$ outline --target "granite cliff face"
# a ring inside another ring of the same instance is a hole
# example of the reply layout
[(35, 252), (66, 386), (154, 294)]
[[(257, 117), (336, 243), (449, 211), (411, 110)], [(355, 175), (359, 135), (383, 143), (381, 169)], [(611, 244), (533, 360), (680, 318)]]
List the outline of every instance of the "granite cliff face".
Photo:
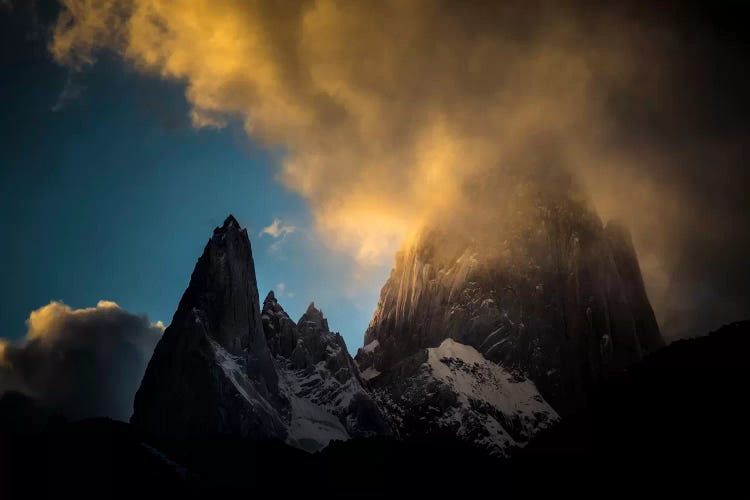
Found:
[(567, 414), (585, 408), (595, 385), (663, 344), (646, 293), (635, 252), (626, 229), (616, 224), (604, 225), (573, 187), (548, 189), (526, 178), (503, 192), (498, 205), (484, 211), (479, 225), (471, 213), (458, 212), (422, 232), (400, 252), (354, 363), (340, 334), (331, 332), (324, 315), (313, 303), (295, 324), (271, 292), (260, 306), (248, 233), (230, 216), (208, 242), (173, 319), (156, 348), (136, 397), (132, 422), (153, 435), (178, 438), (208, 435), (222, 435), (281, 440), (308, 451), (318, 451), (333, 441), (382, 435), (410, 438), (456, 437), (499, 456), (524, 445), (537, 433)]
[(587, 405), (592, 388), (608, 375), (641, 359), (643, 355), (663, 345), (657, 324), (646, 294), (635, 251), (625, 228), (612, 222), (605, 227), (577, 188), (565, 178), (543, 183), (528, 177), (518, 179), (498, 195), (491, 210), (458, 213), (425, 230), (398, 253), (390, 278), (382, 289), (378, 305), (365, 336), (365, 345), (355, 357), (363, 374), (372, 381), (401, 369), (400, 365), (427, 348), (437, 348), (446, 338), (474, 348), (482, 357), (511, 372), (527, 377), (537, 386), (542, 396), (561, 414), (567, 414)]
[(367, 437), (392, 434), (392, 430), (375, 401), (364, 387), (357, 368), (346, 347), (343, 337), (338, 333), (330, 332), (327, 321), (312, 302), (296, 324), (292, 321), (271, 292), (264, 301), (262, 313), (264, 330), (280, 377), (282, 390), (289, 403), (289, 442), (309, 451), (316, 451), (326, 446), (331, 440), (345, 440), (355, 437)]
[(229, 216), (221, 227), (215, 230), (196, 266), (170, 326), (165, 331), (154, 351), (135, 399), (132, 423), (156, 435), (178, 438), (199, 435), (230, 434), (245, 437), (285, 439), (287, 431), (283, 419), (284, 402), (278, 390), (278, 378), (263, 330), (251, 247), (246, 230), (241, 229), (234, 217)]
[(156, 348), (135, 399), (132, 423), (156, 436), (178, 438), (224, 435), (262, 439), (278, 439), (309, 451), (321, 449), (331, 441), (391, 433), (390, 427), (378, 407), (363, 386), (356, 366), (339, 334), (330, 332), (324, 315), (312, 303), (297, 325), (290, 319), (271, 292), (260, 307), (251, 248), (247, 233), (230, 215), (221, 227), (215, 230), (196, 266), (188, 288), (183, 296), (173, 319)]

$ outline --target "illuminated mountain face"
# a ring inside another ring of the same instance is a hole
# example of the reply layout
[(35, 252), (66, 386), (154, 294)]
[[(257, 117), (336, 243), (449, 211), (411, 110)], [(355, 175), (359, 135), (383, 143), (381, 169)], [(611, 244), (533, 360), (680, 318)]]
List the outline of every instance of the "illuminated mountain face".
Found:
[(324, 314), (311, 303), (298, 322), (292, 321), (271, 292), (260, 305), (248, 233), (230, 216), (208, 242), (172, 322), (159, 342), (136, 397), (132, 422), (152, 434), (179, 438), (206, 435), (222, 435), (281, 440), (308, 451), (318, 451), (333, 441), (392, 434), (402, 438), (456, 437), (495, 454), (506, 455), (558, 420), (559, 415), (585, 406), (595, 384), (662, 344), (658, 329), (644, 290), (635, 254), (626, 232), (614, 223), (604, 228), (594, 213), (572, 198), (552, 196), (523, 185), (496, 214), (497, 233), (473, 233), (476, 218), (459, 227), (454, 219), (423, 234), (398, 256), (355, 364), (340, 334), (331, 332)]
[(485, 358), (531, 379), (554, 408), (565, 415), (586, 405), (592, 388), (609, 374), (641, 359), (643, 355), (662, 345), (660, 333), (645, 291), (636, 254), (627, 231), (615, 222), (603, 226), (596, 214), (575, 190), (527, 181), (499, 193), (498, 209), (489, 211), (479, 203), (474, 211), (461, 212), (426, 230), (399, 253), (365, 337), (365, 346), (356, 356), (361, 370), (371, 378), (395, 370), (402, 361), (425, 348), (436, 348), (447, 338), (475, 348)]

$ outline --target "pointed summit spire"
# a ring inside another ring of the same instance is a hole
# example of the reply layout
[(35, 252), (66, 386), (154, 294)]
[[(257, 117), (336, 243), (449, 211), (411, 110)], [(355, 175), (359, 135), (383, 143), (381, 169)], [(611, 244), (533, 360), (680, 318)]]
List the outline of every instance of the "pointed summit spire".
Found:
[(282, 403), (278, 395), (278, 377), (263, 327), (252, 251), (248, 234), (230, 214), (222, 226), (215, 229), (196, 265), (170, 325), (161, 337), (147, 368), (135, 399), (132, 423), (154, 435), (182, 438), (207, 434), (226, 434), (264, 438), (275, 437), (284, 438), (286, 429), (277, 412)]
[(236, 219), (232, 214), (229, 214), (227, 218), (225, 220), (223, 224), (224, 229), (225, 228), (231, 226), (241, 227), (240, 226), (240, 225)]
[(214, 230), (214, 234), (221, 232), (226, 232), (230, 228), (234, 228), (239, 229), (242, 227), (238, 221), (234, 217), (234, 215), (231, 214), (224, 220), (224, 224)]
[(301, 326), (310, 323), (316, 325), (321, 328), (325, 331), (329, 331), (328, 323), (326, 318), (324, 316), (322, 310), (318, 309), (312, 301), (308, 307), (306, 311), (299, 320), (298, 323)]
[(228, 233), (232, 231), (237, 231), (241, 233), (247, 233), (246, 229), (243, 229), (237, 220), (234, 216), (230, 214), (223, 222), (222, 226), (216, 226), (213, 232), (214, 238), (218, 235), (223, 235)]

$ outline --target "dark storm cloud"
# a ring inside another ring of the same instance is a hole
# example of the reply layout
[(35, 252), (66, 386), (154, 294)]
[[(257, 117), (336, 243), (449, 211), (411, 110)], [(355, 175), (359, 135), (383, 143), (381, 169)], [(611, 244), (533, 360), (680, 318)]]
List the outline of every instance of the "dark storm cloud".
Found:
[(11, 390), (21, 391), (37, 399), (44, 405), (70, 418), (105, 416), (127, 420), (132, 412), (132, 401), (154, 348), (163, 330), (163, 325), (150, 323), (147, 317), (134, 315), (122, 309), (112, 302), (100, 301), (96, 307), (74, 310), (59, 302), (53, 302), (32, 312), (27, 322), (28, 328), (25, 340), (17, 344), (0, 340), (0, 392)]

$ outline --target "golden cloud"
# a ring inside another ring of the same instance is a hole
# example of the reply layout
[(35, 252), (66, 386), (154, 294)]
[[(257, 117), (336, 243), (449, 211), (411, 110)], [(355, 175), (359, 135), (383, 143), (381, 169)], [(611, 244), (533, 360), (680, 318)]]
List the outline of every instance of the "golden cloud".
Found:
[(113, 49), (144, 71), (185, 82), (196, 126), (222, 126), (230, 116), (242, 119), (249, 134), (257, 140), (286, 150), (279, 178), (311, 203), (318, 226), (334, 244), (352, 251), (362, 262), (391, 257), (402, 238), (434, 213), (461, 201), (464, 183), (503, 162), (516, 161), (529, 151), (529, 137), (549, 136), (568, 148), (592, 146), (600, 119), (598, 80), (629, 78), (627, 67), (634, 54), (613, 24), (583, 31), (576, 19), (553, 3), (519, 5), (475, 4), (471, 6), (432, 1), (340, 2), (330, 0), (274, 2), (119, 0), (104, 1), (65, 0), (65, 10), (56, 27), (52, 51), (58, 61), (75, 66), (92, 62), (97, 48)]
[(676, 61), (674, 49), (678, 44), (667, 29), (641, 21), (625, 7), (553, 1), (507, 2), (446, 2), (435, 0), (338, 1), (334, 0), (269, 1), (189, 0), (63, 0), (64, 10), (56, 25), (51, 50), (58, 62), (75, 68), (94, 63), (98, 49), (112, 50), (143, 72), (185, 83), (195, 127), (220, 127), (238, 118), (253, 139), (284, 152), (278, 176), (284, 185), (300, 194), (310, 205), (317, 228), (331, 245), (350, 253), (361, 263), (388, 263), (400, 243), (440, 213), (464, 211), (475, 219), (493, 211), (492, 188), (479, 200), (473, 186), (490, 184), (502, 188), (505, 168), (526, 168), (551, 163), (571, 172), (583, 183), (603, 217), (618, 217), (633, 227), (634, 241), (645, 264), (650, 286), (667, 289), (670, 235), (662, 228), (687, 228), (684, 200), (654, 174), (661, 164), (678, 162), (658, 152), (632, 146), (639, 131), (623, 133), (621, 117), (665, 102)]

